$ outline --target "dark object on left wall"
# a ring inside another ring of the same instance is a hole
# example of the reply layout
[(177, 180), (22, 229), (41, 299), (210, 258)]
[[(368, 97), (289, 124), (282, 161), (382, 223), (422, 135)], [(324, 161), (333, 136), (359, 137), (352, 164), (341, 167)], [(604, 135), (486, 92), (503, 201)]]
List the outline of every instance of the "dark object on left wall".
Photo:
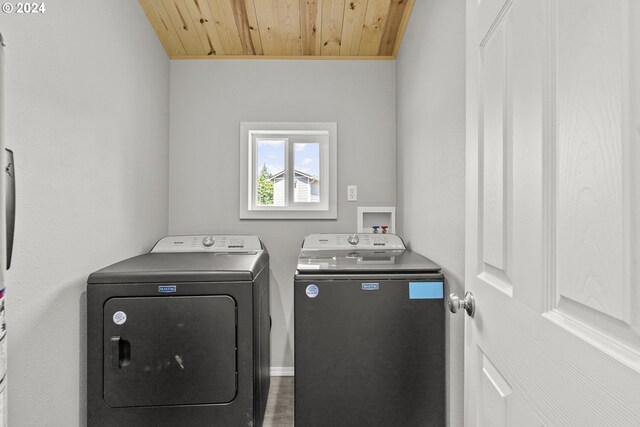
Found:
[(15, 220), (15, 173), (14, 156), (12, 150), (6, 149), (6, 159), (7, 164), (5, 168), (6, 177), (5, 175), (5, 199), (6, 221), (6, 267), (8, 271), (11, 265), (14, 238)]

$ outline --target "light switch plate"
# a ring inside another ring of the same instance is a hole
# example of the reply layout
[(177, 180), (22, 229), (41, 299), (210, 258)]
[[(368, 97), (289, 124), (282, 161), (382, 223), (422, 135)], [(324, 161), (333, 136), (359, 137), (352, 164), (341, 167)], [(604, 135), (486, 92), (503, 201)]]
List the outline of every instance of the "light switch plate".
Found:
[(357, 201), (357, 185), (348, 185), (347, 189), (348, 195), (347, 201)]

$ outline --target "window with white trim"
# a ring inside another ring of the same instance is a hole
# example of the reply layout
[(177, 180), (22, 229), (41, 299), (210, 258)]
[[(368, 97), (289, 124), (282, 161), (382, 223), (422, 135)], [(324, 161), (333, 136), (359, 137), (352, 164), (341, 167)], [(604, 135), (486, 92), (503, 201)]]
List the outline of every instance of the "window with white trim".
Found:
[(241, 187), (240, 219), (335, 219), (337, 215), (337, 124), (332, 122), (294, 123), (266, 122), (242, 122), (240, 127), (241, 155), (240, 159)]

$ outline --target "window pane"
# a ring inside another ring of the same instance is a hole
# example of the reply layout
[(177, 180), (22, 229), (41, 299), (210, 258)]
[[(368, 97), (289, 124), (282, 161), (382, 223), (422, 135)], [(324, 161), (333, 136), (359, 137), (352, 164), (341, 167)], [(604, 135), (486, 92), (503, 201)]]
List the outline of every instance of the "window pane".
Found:
[(256, 203), (260, 206), (285, 206), (285, 176), (284, 172), (285, 166), (285, 141), (281, 139), (256, 139), (256, 146), (257, 151), (256, 160), (256, 177), (257, 181), (255, 187), (257, 191)]
[(320, 143), (294, 143), (294, 167), (295, 171), (294, 186), (294, 201), (297, 203), (316, 203), (320, 202), (320, 176), (319, 172), (320, 162)]

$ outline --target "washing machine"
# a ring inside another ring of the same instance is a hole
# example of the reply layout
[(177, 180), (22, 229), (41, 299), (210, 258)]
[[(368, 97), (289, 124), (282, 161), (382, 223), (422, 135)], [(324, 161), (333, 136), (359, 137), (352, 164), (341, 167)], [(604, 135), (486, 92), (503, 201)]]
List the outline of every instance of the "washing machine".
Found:
[(295, 424), (300, 427), (321, 426), (445, 426), (445, 280), (440, 268), (430, 260), (407, 249), (401, 238), (392, 234), (315, 234), (305, 237), (298, 260), (294, 283), (294, 298)]
[(257, 236), (208, 235), (203, 236), (172, 236), (161, 239), (149, 253), (128, 259), (95, 272), (89, 276), (87, 288), (87, 418), (89, 427), (108, 426), (261, 426), (270, 383), (269, 254)]

